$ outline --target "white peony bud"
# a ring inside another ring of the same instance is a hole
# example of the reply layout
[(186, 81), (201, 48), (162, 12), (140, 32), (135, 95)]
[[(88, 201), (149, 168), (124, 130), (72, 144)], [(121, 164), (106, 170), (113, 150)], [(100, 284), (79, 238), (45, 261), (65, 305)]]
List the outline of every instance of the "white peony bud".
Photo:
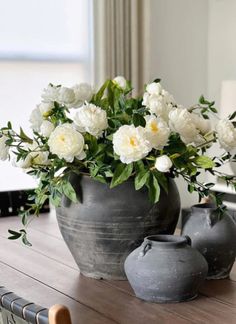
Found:
[(75, 98), (74, 102), (73, 102), (68, 106), (70, 107), (77, 108), (82, 106), (85, 102), (89, 102), (92, 98), (94, 92), (92, 86), (86, 83), (82, 83), (80, 84), (74, 85), (72, 88), (74, 92)]
[(75, 101), (75, 97), (74, 90), (70, 88), (65, 87), (61, 87), (59, 88), (58, 97), (58, 102), (61, 104), (65, 105), (69, 105), (71, 104)]
[(221, 120), (217, 123), (216, 128), (217, 133), (219, 142), (222, 148), (223, 148), (228, 152), (234, 151), (236, 148), (236, 129), (235, 129), (233, 124), (230, 120), (226, 119), (222, 119), (224, 120)]
[(9, 148), (6, 144), (6, 142), (8, 138), (4, 135), (1, 137), (0, 138), (0, 160), (4, 161), (7, 160), (7, 159), (9, 155)]
[(167, 123), (160, 118), (157, 118), (157, 117), (153, 115), (148, 115), (150, 116), (145, 116), (146, 124), (146, 126), (145, 126), (147, 138), (150, 142), (153, 148), (157, 149), (161, 149), (167, 144), (170, 133), (170, 129), (168, 128)]
[(37, 106), (31, 113), (30, 118), (29, 120), (31, 124), (31, 128), (36, 132), (39, 132), (40, 130), (40, 128), (43, 122), (43, 118), (39, 108), (39, 106)]
[(152, 147), (149, 141), (147, 140), (145, 130), (143, 127), (136, 127), (136, 129), (134, 125), (122, 125), (113, 135), (113, 148), (115, 153), (120, 156), (120, 160), (124, 163), (128, 164), (132, 162), (140, 160), (146, 156), (151, 151)]
[(160, 95), (162, 91), (162, 87), (160, 83), (154, 82), (152, 83), (151, 83), (146, 86), (146, 90), (148, 94), (153, 95), (151, 94)]
[(47, 120), (44, 120), (40, 127), (40, 134), (42, 134), (42, 136), (47, 137), (49, 137), (52, 132), (55, 128), (54, 124)]
[(82, 135), (76, 130), (72, 124), (67, 123), (62, 125), (57, 126), (51, 134), (49, 138), (48, 143), (51, 153), (56, 154), (59, 158), (64, 159), (68, 162), (73, 162), (74, 158), (81, 159), (85, 158), (84, 147), (84, 139)]
[(127, 86), (127, 82), (125, 78), (122, 76), (118, 76), (114, 78), (113, 81), (114, 83), (118, 85), (121, 89), (125, 90)]
[(169, 172), (169, 171), (172, 166), (172, 162), (170, 158), (166, 155), (162, 155), (164, 156), (157, 157), (155, 163), (155, 168), (159, 171), (165, 173), (165, 172)]
[(96, 137), (99, 137), (108, 126), (107, 116), (106, 111), (99, 107), (93, 104), (87, 104), (80, 108), (79, 108), (74, 118), (74, 123), (78, 126), (78, 130), (81, 132), (87, 132)]

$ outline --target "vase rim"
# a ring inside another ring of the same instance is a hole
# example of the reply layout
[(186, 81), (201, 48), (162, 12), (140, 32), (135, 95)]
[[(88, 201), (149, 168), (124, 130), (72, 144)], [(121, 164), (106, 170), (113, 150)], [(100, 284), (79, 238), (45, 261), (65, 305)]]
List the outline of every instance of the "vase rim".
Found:
[(185, 236), (159, 234), (157, 235), (152, 235), (145, 237), (144, 241), (145, 243), (149, 243), (153, 246), (157, 247), (161, 247), (165, 246), (166, 247), (170, 247), (184, 245), (189, 243), (189, 238)]
[(196, 210), (200, 211), (198, 210), (207, 211), (213, 211), (217, 209), (217, 208), (216, 204), (212, 203), (198, 203), (200, 204), (196, 204), (191, 207), (191, 210)]

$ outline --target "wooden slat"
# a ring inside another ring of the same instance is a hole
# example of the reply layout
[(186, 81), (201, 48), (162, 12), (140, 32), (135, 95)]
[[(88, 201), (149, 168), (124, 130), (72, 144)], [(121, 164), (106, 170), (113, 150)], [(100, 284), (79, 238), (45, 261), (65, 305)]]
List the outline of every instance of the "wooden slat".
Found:
[[(111, 324), (116, 322), (106, 318), (100, 314), (93, 310), (81, 304), (67, 296), (59, 292), (24, 274), (19, 272), (4, 264), (0, 261), (0, 284), (4, 284), (8, 289), (14, 291), (18, 295), (33, 302), (48, 308), (53, 305), (59, 303), (66, 305), (70, 310), (72, 317), (72, 323), (78, 323)], [(80, 321), (77, 319), (80, 318)]]

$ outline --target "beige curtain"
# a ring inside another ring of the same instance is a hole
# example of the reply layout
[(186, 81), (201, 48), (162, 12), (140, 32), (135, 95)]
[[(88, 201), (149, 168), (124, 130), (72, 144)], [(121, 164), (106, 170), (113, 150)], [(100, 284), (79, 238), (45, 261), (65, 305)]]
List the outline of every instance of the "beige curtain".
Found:
[(103, 83), (105, 79), (114, 77), (120, 75), (131, 81), (138, 94), (143, 88), (143, 84), (149, 81), (148, 74), (149, 69), (148, 65), (149, 57), (149, 0), (93, 0), (94, 20), (94, 83), (98, 85)]

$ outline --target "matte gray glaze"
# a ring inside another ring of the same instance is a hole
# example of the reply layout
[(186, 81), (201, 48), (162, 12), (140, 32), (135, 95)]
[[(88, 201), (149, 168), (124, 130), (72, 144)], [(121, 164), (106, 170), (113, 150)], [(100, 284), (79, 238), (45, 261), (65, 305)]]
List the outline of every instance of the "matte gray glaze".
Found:
[(207, 279), (222, 279), (228, 277), (235, 260), (236, 252), (236, 227), (235, 223), (230, 216), (226, 212), (220, 220), (219, 215), (214, 205), (210, 204), (199, 204), (193, 206), (189, 212), (184, 215), (182, 222), (182, 234), (191, 236), (192, 246), (198, 249), (205, 257), (208, 263), (209, 269)]
[(71, 175), (71, 182), (76, 191), (81, 202), (73, 203), (64, 196), (61, 207), (57, 208), (56, 212), (59, 225), (62, 234), (82, 274), (89, 277), (98, 278), (123, 280), (126, 279), (124, 268), (124, 262), (128, 254), (141, 244), (145, 236), (160, 233), (173, 233), (178, 220), (180, 208), (180, 200), (178, 191), (174, 181), (170, 178), (168, 195), (163, 191), (161, 191), (160, 201), (154, 205), (149, 202), (147, 191), (145, 188), (135, 192), (134, 185), (132, 180), (126, 182), (112, 189), (108, 186), (92, 179), (88, 176), (83, 176)]
[(203, 256), (195, 249), (191, 248), (191, 241), (189, 237), (185, 237), (170, 235), (154, 235), (146, 238), (141, 246), (132, 252), (127, 258), (125, 262), (125, 271), (128, 279), (137, 297), (147, 301), (161, 303), (186, 301), (194, 299), (198, 293), (199, 287), (206, 277), (208, 268), (207, 263)]

